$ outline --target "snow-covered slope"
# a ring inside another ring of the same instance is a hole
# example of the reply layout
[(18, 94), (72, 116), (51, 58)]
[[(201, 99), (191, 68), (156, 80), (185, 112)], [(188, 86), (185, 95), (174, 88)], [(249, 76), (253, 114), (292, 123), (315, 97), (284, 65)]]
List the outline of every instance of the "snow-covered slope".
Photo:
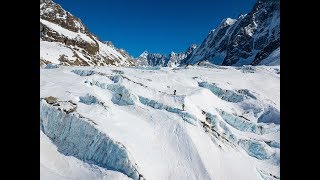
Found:
[(194, 44), (190, 45), (186, 51), (186, 52), (177, 53), (173, 52), (171, 52), (168, 56), (156, 53), (150, 53), (146, 51), (144, 51), (137, 59), (137, 65), (142, 66), (150, 66), (169, 67), (176, 67), (184, 63), (184, 61), (193, 51), (196, 47), (196, 46), (197, 45)]
[[(267, 58), (275, 51), (279, 51), (280, 43), (280, 0), (258, 0), (252, 9), (248, 14), (239, 16), (239, 19), (232, 19), (228, 18), (224, 19), (218, 27), (211, 31), (204, 41), (202, 43), (185, 61), (189, 64), (195, 64), (200, 61), (207, 60), (214, 64), (225, 65), (234, 65), (236, 66), (252, 64), (251, 65), (265, 64), (261, 61)], [(279, 65), (280, 59), (279, 57), (278, 60), (274, 61), (273, 65)]]
[(280, 47), (278, 48), (271, 53), (268, 57), (259, 62), (259, 65), (272, 65), (270, 66), (280, 65)]
[(85, 27), (81, 20), (66, 11), (59, 5), (49, 0), (40, 0), (40, 62), (40, 66), (51, 63), (67, 65), (94, 66), (114, 65), (117, 66), (130, 66), (135, 64), (135, 62), (131, 56), (124, 50), (115, 48), (112, 44), (102, 42)]
[[(280, 179), (280, 174), (280, 66), (249, 66), (237, 67), (215, 66), (189, 66), (185, 68), (161, 68), (157, 70), (147, 67), (75, 67), (61, 66), (48, 69), (40, 69), (40, 105), (41, 179), (146, 179), (150, 180), (177, 179), (193, 180), (198, 179), (237, 179)], [(176, 89), (176, 95), (172, 94)]]

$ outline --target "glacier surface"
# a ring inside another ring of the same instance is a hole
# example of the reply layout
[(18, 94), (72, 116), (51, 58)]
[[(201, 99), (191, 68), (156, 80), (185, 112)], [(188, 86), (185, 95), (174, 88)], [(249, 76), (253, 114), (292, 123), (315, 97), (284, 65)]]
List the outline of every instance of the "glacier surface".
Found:
[(40, 69), (40, 107), (41, 179), (146, 179), (150, 180), (179, 179), (193, 180), (198, 179), (280, 179), (280, 66), (233, 67), (219, 66), (206, 67), (202, 66), (193, 66), (174, 68), (157, 68), (91, 67), (69, 67), (60, 65), (58, 68)]

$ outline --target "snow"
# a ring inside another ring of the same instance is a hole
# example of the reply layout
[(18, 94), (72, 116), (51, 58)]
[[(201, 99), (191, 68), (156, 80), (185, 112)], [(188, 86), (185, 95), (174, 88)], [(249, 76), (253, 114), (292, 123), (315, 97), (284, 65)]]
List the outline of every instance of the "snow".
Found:
[(280, 47), (278, 48), (271, 53), (268, 57), (262, 60), (259, 64), (263, 64), (271, 66), (276, 66), (280, 65)]
[(211, 59), (210, 58), (210, 62), (215, 63), (213, 64), (221, 65), (223, 61), (226, 56), (226, 52), (221, 52), (223, 53), (216, 53), (214, 57)]
[(126, 60), (130, 57), (126, 57), (120, 53), (122, 51), (118, 49), (117, 49), (113, 46), (111, 46), (101, 42), (95, 38), (95, 39), (98, 44), (99, 48), (99, 53), (103, 56), (109, 58), (107, 59), (111, 59), (116, 60), (115, 64), (118, 65), (124, 66), (128, 65)]
[[(41, 179), (124, 179), (128, 177), (135, 179), (161, 180), (166, 179), (244, 179), (248, 180), (261, 179), (270, 174), (280, 178), (280, 119), (273, 120), (279, 117), (280, 109), (280, 75), (273, 69), (280, 69), (280, 66), (264, 66), (250, 67), (250, 73), (239, 67), (212, 66), (208, 67), (190, 66), (186, 68), (150, 68), (137, 67), (133, 68), (115, 67), (72, 67), (61, 66), (53, 69), (40, 69), (40, 98), (51, 96), (56, 97), (60, 105), (56, 106), (46, 103), (44, 99), (40, 101), (41, 135), (40, 142), (46, 146), (41, 145)], [(72, 103), (76, 104), (75, 111), (67, 113), (64, 109), (74, 108)], [(93, 139), (101, 143), (90, 144)], [(229, 116), (221, 115), (226, 112)], [(185, 109), (181, 109), (184, 103)], [(173, 90), (177, 92), (174, 96)]]
[(238, 20), (235, 19), (227, 18), (222, 21), (224, 22), (228, 25), (232, 25)]
[(51, 29), (64, 36), (70, 39), (86, 41), (90, 43), (95, 44), (95, 43), (90, 37), (85, 34), (78, 32), (74, 32), (64, 28), (56, 24), (43, 19), (40, 19), (40, 22), (45, 25)]
[(250, 26), (247, 26), (244, 28), (247, 35), (252, 36), (253, 34), (254, 29), (249, 27)]
[(129, 180), (129, 178), (123, 174), (116, 171), (107, 170), (103, 168), (85, 163), (72, 156), (66, 156), (58, 152), (57, 148), (47, 136), (40, 130), (40, 147), (41, 151), (40, 156), (40, 179), (51, 180), (84, 180), (90, 179), (95, 180), (106, 180), (110, 179), (119, 180)]
[(76, 56), (75, 58), (74, 55), (73, 51), (69, 48), (65, 46), (60, 43), (56, 42), (52, 42), (44, 41), (40, 40), (40, 59), (44, 59), (51, 62), (52, 63), (56, 64), (60, 64), (59, 57), (60, 59), (61, 55), (65, 55), (66, 57), (67, 58), (72, 61), (72, 60), (76, 60)]

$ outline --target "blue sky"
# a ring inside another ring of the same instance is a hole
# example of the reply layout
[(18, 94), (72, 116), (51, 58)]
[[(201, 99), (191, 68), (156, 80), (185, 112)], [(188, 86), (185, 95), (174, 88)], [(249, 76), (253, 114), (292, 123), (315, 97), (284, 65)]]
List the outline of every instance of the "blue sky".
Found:
[(168, 54), (172, 51), (177, 52), (185, 51), (190, 44), (194, 43), (199, 45), (211, 30), (215, 28), (223, 19), (228, 17), (235, 18), (241, 13), (246, 13), (250, 11), (256, 1), (254, 0), (52, 0), (59, 4), (65, 9), (81, 19), (89, 29), (92, 32), (104, 41), (109, 40), (113, 42), (116, 47), (125, 49), (131, 55), (135, 57), (139, 56), (144, 50), (155, 53)]

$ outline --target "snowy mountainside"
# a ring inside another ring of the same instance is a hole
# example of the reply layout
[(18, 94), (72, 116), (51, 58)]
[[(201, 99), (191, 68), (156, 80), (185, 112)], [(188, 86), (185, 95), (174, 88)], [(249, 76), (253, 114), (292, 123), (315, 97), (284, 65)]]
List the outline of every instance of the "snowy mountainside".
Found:
[(136, 59), (137, 61), (137, 65), (142, 66), (150, 66), (169, 67), (176, 67), (183, 63), (186, 58), (191, 54), (196, 47), (196, 45), (195, 44), (191, 44), (185, 52), (178, 53), (172, 52), (168, 55), (168, 58), (165, 54), (151, 53), (145, 51)]
[[(267, 58), (280, 47), (280, 0), (258, 0), (252, 9), (248, 14), (239, 16), (238, 19), (233, 19), (227, 18), (223, 20), (218, 27), (211, 31), (209, 34), (197, 49), (185, 60), (189, 64), (195, 64), (200, 61), (207, 60), (214, 64), (223, 65), (233, 65), (237, 66), (250, 64), (253, 65), (263, 64), (262, 61)], [(277, 61), (273, 62), (280, 62), (280, 57)], [(280, 65), (278, 63), (273, 65)]]
[[(146, 179), (150, 180), (177, 179), (193, 180), (198, 179), (280, 179), (280, 66), (245, 66), (239, 67), (217, 66), (207, 66), (204, 62), (201, 66), (195, 66), (153, 69), (148, 67), (86, 67), (58, 66), (50, 69), (40, 69), (40, 107), (41, 179)], [(176, 89), (176, 95), (172, 94)]]
[(125, 50), (116, 48), (111, 44), (102, 42), (93, 34), (87, 29), (80, 19), (66, 11), (59, 5), (50, 0), (40, 0), (40, 66), (44, 66), (47, 64), (52, 63), (66, 65), (89, 66), (103, 66), (107, 65), (124, 66), (131, 66), (135, 64), (133, 57), (128, 54)]

